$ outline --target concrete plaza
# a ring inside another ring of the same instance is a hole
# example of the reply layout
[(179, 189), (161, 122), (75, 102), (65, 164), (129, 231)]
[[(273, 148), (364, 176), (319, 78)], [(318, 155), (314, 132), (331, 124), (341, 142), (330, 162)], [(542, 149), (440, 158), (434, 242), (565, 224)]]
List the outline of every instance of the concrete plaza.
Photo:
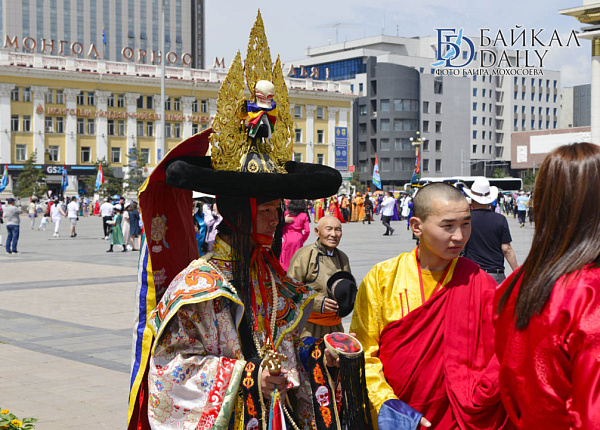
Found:
[[(22, 215), (18, 254), (8, 255), (0, 248), (0, 408), (9, 409), (18, 416), (39, 418), (36, 429), (124, 429), (126, 422), (137, 267), (139, 252), (126, 252), (106, 253), (108, 242), (102, 239), (102, 223), (99, 217), (80, 218), (77, 238), (69, 238), (68, 221), (62, 221), (60, 238), (52, 237), (53, 224), (48, 224), (46, 231), (30, 230), (28, 217)], [(394, 222), (395, 234), (390, 237), (383, 237), (384, 228), (378, 220), (369, 225), (359, 223), (345, 224), (340, 248), (348, 254), (354, 275), (359, 282), (374, 264), (414, 248), (414, 244), (404, 222)], [(533, 233), (529, 226), (521, 229), (511, 216), (509, 221), (518, 262), (522, 263), (529, 250)], [(0, 228), (4, 243), (6, 230), (3, 224)], [(343, 321), (347, 329), (350, 322), (349, 317)], [(307, 243), (315, 240), (312, 234)]]

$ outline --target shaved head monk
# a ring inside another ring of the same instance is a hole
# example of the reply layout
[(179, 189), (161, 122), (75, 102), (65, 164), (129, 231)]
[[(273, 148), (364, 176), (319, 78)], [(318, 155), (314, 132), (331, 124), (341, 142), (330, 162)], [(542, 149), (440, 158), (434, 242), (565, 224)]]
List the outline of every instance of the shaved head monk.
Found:
[(365, 349), (366, 378), (374, 423), (378, 423), (380, 430), (416, 429), (420, 425), (437, 429), (497, 429), (506, 427), (507, 419), (498, 392), (498, 362), (494, 354), (494, 333), (492, 323), (492, 303), (496, 286), (495, 281), (472, 261), (458, 256), (470, 237), (470, 210), (466, 200), (459, 190), (447, 184), (435, 183), (423, 187), (414, 198), (414, 213), (409, 225), (421, 243), (414, 250), (378, 264), (370, 270), (360, 286), (355, 305), (350, 331), (355, 333)]

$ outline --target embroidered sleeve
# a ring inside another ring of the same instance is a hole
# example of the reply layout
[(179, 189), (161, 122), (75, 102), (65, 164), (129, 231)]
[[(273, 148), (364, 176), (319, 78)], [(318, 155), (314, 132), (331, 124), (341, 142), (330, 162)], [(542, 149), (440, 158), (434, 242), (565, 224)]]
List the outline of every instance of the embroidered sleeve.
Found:
[(241, 358), (235, 325), (229, 307), (231, 302), (225, 299), (219, 298), (199, 303), (184, 305), (170, 321), (157, 343), (153, 355), (150, 360), (149, 377), (149, 420), (154, 429), (188, 428), (209, 429), (226, 429), (231, 416), (245, 363)]

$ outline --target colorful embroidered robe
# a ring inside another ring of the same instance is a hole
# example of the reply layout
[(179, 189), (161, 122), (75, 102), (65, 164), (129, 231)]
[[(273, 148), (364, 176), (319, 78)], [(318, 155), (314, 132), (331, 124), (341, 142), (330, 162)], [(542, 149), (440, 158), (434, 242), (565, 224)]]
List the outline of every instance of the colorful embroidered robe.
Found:
[[(155, 337), (149, 368), (149, 420), (153, 429), (219, 429), (238, 428), (243, 417), (243, 404), (238, 394), (245, 364), (237, 331), (244, 309), (241, 299), (231, 284), (231, 258), (229, 246), (217, 237), (213, 249), (214, 256), (208, 261), (203, 258), (194, 261), (173, 280), (153, 313), (151, 322)], [(299, 339), (300, 331), (309, 315), (315, 293), (288, 278), (277, 278), (277, 317), (274, 338), (276, 350), (289, 358), (282, 366), (287, 370), (298, 405), (296, 412), (297, 422), (301, 429), (309, 429), (313, 417), (310, 386), (297, 351), (302, 345)], [(264, 306), (257, 293), (257, 315), (265, 315)], [(265, 339), (264, 329), (255, 333), (261, 346)], [(265, 321), (259, 317), (259, 328)]]

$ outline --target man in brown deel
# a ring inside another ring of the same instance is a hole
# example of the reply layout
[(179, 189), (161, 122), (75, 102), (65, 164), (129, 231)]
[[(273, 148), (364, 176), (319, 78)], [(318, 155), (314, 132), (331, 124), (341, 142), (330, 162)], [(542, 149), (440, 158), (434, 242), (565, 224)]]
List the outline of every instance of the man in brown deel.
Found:
[(311, 314), (300, 337), (310, 336), (319, 338), (329, 333), (336, 332), (343, 332), (342, 320), (338, 315), (338, 303), (328, 295), (327, 284), (331, 276), (340, 271), (350, 272), (349, 260), (346, 254), (337, 248), (342, 236), (342, 227), (339, 220), (331, 216), (327, 216), (320, 219), (315, 231), (318, 238), (314, 244), (305, 246), (296, 252), (289, 263), (288, 276), (305, 284), (319, 293), (314, 302)]

